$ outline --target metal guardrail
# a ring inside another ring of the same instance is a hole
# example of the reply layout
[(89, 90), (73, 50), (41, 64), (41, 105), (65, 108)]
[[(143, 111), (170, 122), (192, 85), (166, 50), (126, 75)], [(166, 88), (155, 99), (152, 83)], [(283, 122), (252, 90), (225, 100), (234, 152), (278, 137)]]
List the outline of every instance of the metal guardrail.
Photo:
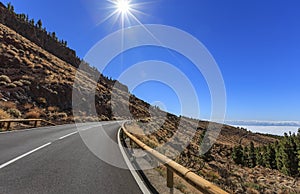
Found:
[(167, 157), (162, 154), (151, 148), (145, 144), (128, 132), (125, 128), (125, 123), (123, 123), (122, 128), (123, 133), (132, 141), (136, 144), (141, 148), (167, 167), (167, 187), (171, 189), (171, 194), (174, 187), (174, 173), (176, 174), (192, 185), (198, 190), (203, 193), (208, 194), (227, 194), (227, 192), (210, 182), (202, 178), (190, 170), (179, 164)]
[(11, 123), (19, 123), (30, 122), (34, 122), (33, 126), (36, 128), (38, 123), (39, 122), (43, 122), (53, 126), (54, 126), (56, 125), (48, 121), (41, 119), (2, 119), (4, 120), (0, 120), (0, 126), (5, 126), (5, 123), (7, 123), (6, 128), (6, 130), (9, 130), (11, 126)]

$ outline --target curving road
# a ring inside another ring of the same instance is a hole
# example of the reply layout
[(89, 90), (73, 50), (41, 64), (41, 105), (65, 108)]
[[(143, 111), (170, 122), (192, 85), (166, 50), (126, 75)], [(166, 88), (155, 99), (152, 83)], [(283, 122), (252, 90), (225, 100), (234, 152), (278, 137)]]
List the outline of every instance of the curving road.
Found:
[[(46, 127), (37, 129), (4, 133), (0, 133), (0, 193), (16, 194), (35, 193), (73, 193), (71, 194), (94, 193), (129, 194), (142, 193), (136, 181), (129, 170), (120, 169), (110, 165), (97, 158), (93, 153), (91, 153), (82, 140), (75, 125), (65, 125), (54, 127)], [(117, 133), (120, 126), (117, 122), (102, 122), (100, 123), (87, 123), (80, 126), (81, 130), (97, 130), (101, 124), (107, 135), (117, 142)], [(115, 147), (108, 145), (103, 145), (108, 154), (121, 156), (116, 158), (122, 158), (120, 150)]]

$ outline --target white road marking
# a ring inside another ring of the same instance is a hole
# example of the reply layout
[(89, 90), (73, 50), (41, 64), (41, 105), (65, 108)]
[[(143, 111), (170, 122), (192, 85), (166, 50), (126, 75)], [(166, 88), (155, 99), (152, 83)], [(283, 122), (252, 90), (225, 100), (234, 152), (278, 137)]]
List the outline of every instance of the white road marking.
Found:
[(58, 139), (60, 140), (64, 139), (77, 133), (79, 132), (77, 131), (72, 133), (71, 133), (61, 137)]
[[(11, 160), (1, 165), (0, 164), (0, 169), (1, 169), (17, 161), (18, 160), (19, 160), (35, 152), (52, 144), (52, 142), (50, 142), (48, 143), (43, 145), (26, 153)], [(81, 130), (86, 130), (101, 126), (104, 126), (113, 124), (115, 123), (107, 123), (105, 124), (100, 124), (100, 125), (98, 124), (94, 126), (88, 126), (88, 128), (84, 129)], [(58, 139), (60, 140), (64, 139), (79, 132), (80, 130), (74, 132), (61, 137)], [(4, 132), (0, 133), (0, 134), (7, 133), (11, 133), (9, 132)], [(84, 126), (80, 126), (84, 128), (86, 127)], [(32, 129), (27, 129), (30, 130), (34, 130)], [(21, 130), (24, 131), (28, 131), (26, 130)], [(21, 131), (20, 129), (19, 133)], [(11, 132), (13, 132), (12, 130)]]
[(33, 150), (26, 153), (11, 160), (1, 165), (0, 164), (0, 169), (1, 169), (17, 161), (18, 160), (19, 160), (37, 151), (50, 145), (52, 143), (50, 142), (48, 143), (43, 145)]
[(144, 194), (151, 194), (151, 193), (147, 187), (146, 186), (144, 182), (137, 173), (134, 169), (135, 169), (127, 157), (127, 156), (121, 143), (120, 136), (121, 128), (120, 128), (117, 135), (119, 148), (125, 161), (125, 162), (127, 165), (136, 182), (141, 190)]

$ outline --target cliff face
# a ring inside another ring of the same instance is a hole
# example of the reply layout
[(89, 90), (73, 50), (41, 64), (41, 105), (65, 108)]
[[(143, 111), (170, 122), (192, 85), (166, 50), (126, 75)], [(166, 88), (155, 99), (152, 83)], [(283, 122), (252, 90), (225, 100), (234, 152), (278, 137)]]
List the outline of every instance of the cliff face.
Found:
[(80, 64), (81, 60), (77, 57), (76, 56), (76, 52), (73, 50), (66, 47), (51, 37), (51, 35), (47, 34), (47, 32), (34, 26), (27, 22), (17, 17), (17, 14), (14, 13), (10, 11), (0, 2), (0, 23), (1, 23), (10, 28), (39, 46), (66, 62), (74, 66), (74, 67), (78, 67)]

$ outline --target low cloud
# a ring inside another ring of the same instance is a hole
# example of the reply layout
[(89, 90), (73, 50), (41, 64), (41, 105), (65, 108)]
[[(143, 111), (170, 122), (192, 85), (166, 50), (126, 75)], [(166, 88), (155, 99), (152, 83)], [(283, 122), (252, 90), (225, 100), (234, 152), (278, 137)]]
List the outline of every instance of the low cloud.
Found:
[(237, 120), (235, 121), (226, 121), (225, 123), (230, 125), (247, 126), (291, 126), (300, 127), (300, 121), (257, 121), (253, 120), (247, 121)]

